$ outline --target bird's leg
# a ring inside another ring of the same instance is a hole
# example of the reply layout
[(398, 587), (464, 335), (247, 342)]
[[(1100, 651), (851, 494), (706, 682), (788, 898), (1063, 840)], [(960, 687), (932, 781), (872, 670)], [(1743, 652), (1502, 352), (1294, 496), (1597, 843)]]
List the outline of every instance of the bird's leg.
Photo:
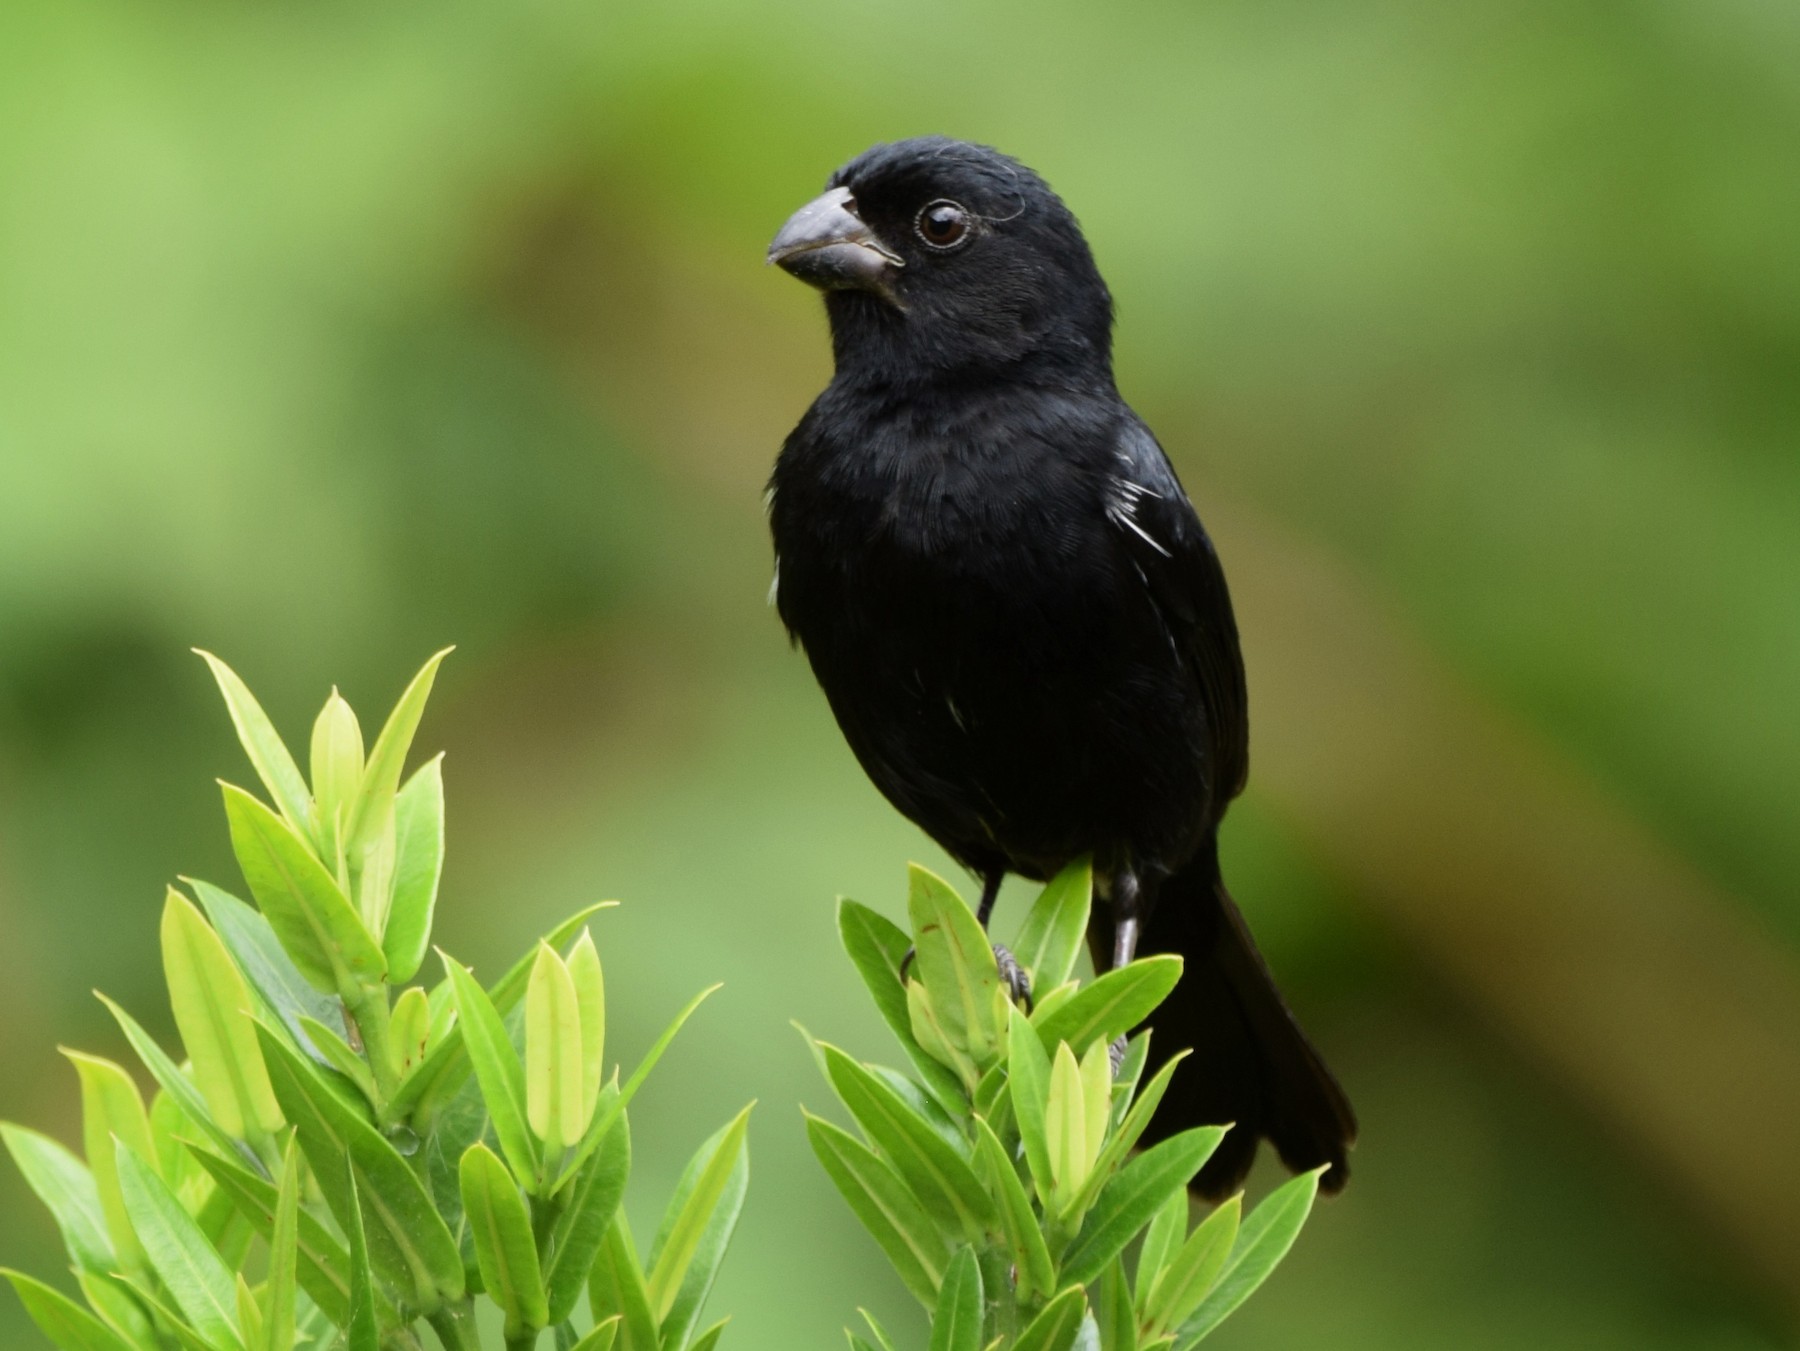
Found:
[[(1112, 877), (1111, 900), (1114, 911), (1114, 937), (1113, 968), (1118, 969), (1127, 965), (1134, 959), (1139, 935), (1141, 890), (1135, 871), (1128, 867), (1121, 867)], [(1128, 1047), (1128, 1038), (1122, 1034), (1109, 1046), (1109, 1058), (1113, 1075), (1117, 1076)]]
[(978, 906), (977, 917), (980, 924), (986, 930), (1005, 875), (1003, 871), (992, 871), (984, 874), (982, 895)]
[(1112, 965), (1116, 969), (1128, 965), (1134, 958), (1138, 941), (1140, 916), (1140, 887), (1135, 872), (1124, 866), (1113, 875), (1111, 900), (1114, 912), (1114, 948)]
[[(1005, 982), (1014, 1001), (1023, 1003), (1028, 1011), (1031, 1007), (1031, 985), (1029, 975), (1004, 945), (993, 943), (992, 948), (1001, 979)], [(977, 917), (985, 932), (1005, 874), (1003, 869), (984, 873), (982, 894), (977, 913)]]

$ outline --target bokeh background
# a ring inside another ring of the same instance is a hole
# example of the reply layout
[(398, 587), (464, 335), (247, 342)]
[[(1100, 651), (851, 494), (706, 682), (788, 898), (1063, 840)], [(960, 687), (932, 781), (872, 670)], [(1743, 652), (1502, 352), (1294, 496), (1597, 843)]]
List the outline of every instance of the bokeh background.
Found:
[[(997, 143), (1042, 170), (1077, 210), (1118, 297), (1120, 385), (1158, 430), (1221, 543), (1245, 628), (1253, 706), (1253, 785), (1228, 822), (1227, 869), (1288, 990), (1360, 1106), (1365, 1132), (1349, 1193), (1320, 1210), (1285, 1270), (1212, 1344), (1220, 1348), (1741, 1350), (1796, 1345), (1800, 1274), (1800, 10), (1781, 0), (1394, 0), (1018, 1), (342, 0), (8, 0), (0, 26), (0, 1115), (76, 1138), (76, 1086), (56, 1044), (124, 1053), (90, 987), (103, 987), (167, 1036), (154, 941), (162, 884), (178, 872), (234, 881), (213, 777), (247, 777), (194, 643), (225, 655), (297, 739), (333, 681), (374, 721), (428, 652), (456, 641), (420, 745), (446, 749), (452, 832), (441, 941), (490, 973), (580, 902), (624, 898), (600, 923), (620, 1051), (630, 1057), (699, 985), (726, 980), (637, 1107), (642, 1221), (690, 1149), (743, 1101), (758, 1096), (751, 1203), (716, 1300), (740, 1349), (832, 1346), (858, 1303), (918, 1329), (905, 1297), (806, 1153), (795, 1103), (827, 1104), (790, 1018), (868, 1055), (887, 1054), (831, 929), (835, 894), (899, 910), (906, 859), (941, 860), (864, 782), (771, 611), (760, 490), (779, 440), (829, 374), (817, 298), (761, 262), (767, 238), (835, 165), (875, 140), (936, 130)], [(9, 1168), (0, 1169), (0, 1262), (49, 1270), (54, 1231)], [(0, 1343), (34, 1344), (6, 1298)]]

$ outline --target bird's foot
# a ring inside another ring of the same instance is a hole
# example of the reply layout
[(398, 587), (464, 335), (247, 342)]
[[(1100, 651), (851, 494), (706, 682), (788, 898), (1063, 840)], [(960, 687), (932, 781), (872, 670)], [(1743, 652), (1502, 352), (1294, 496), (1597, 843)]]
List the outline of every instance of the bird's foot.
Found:
[[(992, 949), (1001, 979), (1006, 985), (1013, 1001), (1022, 1004), (1029, 1013), (1032, 1007), (1031, 983), (1029, 975), (1007, 948), (1000, 944), (993, 944)], [(909, 947), (900, 961), (898, 973), (902, 986), (906, 983), (910, 969), (917, 956), (916, 948)]]
[(1006, 947), (1000, 944), (993, 944), (992, 948), (1002, 981), (1007, 985), (1012, 1001), (1020, 1004), (1029, 1012), (1032, 1007), (1032, 992), (1029, 974)]
[(1128, 1051), (1128, 1038), (1122, 1034), (1110, 1043), (1108, 1050), (1112, 1076), (1115, 1080), (1119, 1074)]

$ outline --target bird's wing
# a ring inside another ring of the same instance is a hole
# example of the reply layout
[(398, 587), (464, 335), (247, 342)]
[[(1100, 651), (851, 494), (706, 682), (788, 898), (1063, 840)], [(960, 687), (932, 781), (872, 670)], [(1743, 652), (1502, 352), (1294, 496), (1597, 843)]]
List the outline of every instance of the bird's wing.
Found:
[(1208, 717), (1210, 762), (1217, 790), (1215, 799), (1217, 811), (1242, 789), (1248, 773), (1248, 718), (1246, 686), (1236, 624), (1223, 570), (1212, 544), (1162, 448), (1147, 427), (1131, 416), (1119, 433), (1104, 489), (1106, 515), (1131, 562), (1147, 585), (1175, 647), (1191, 667), (1200, 686)]

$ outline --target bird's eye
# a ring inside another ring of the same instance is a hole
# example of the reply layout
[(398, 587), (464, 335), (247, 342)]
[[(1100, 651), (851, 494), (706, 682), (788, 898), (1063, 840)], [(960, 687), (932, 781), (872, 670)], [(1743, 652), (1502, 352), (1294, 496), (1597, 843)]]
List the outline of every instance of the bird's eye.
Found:
[(969, 234), (970, 222), (968, 213), (956, 202), (941, 199), (930, 203), (921, 210), (916, 221), (916, 230), (920, 238), (934, 249), (947, 250), (955, 247), (965, 241)]

